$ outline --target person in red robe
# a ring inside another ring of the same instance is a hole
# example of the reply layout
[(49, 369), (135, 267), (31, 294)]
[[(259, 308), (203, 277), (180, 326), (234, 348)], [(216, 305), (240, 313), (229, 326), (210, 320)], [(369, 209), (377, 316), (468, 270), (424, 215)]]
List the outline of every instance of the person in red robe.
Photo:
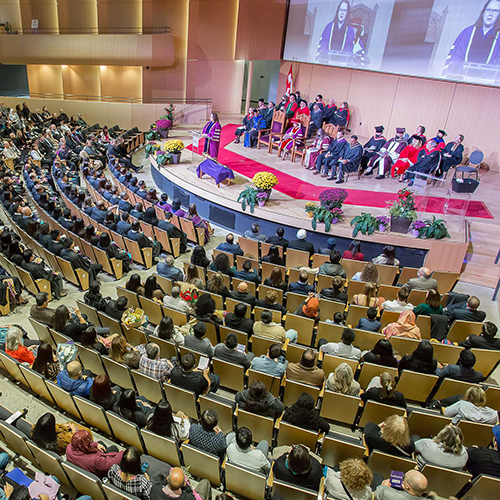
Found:
[(293, 118), (296, 111), (299, 107), (297, 102), (296, 95), (292, 93), (289, 97), (287, 104), (285, 108), (285, 113), (287, 117), (287, 118), (291, 119)]
[(298, 115), (303, 115), (310, 116), (310, 111), (307, 105), (306, 101), (302, 100), (300, 102), (299, 108), (296, 110), (292, 120), (295, 121), (299, 121), (298, 117), (300, 116)]
[(400, 155), (398, 160), (392, 165), (391, 172), (391, 177), (394, 178), (397, 174), (399, 177), (399, 181), (403, 183), (403, 176), (407, 169), (411, 166), (416, 163), (419, 153), (423, 147), (423, 142), (419, 136), (415, 135), (412, 136), (410, 144), (404, 148)]

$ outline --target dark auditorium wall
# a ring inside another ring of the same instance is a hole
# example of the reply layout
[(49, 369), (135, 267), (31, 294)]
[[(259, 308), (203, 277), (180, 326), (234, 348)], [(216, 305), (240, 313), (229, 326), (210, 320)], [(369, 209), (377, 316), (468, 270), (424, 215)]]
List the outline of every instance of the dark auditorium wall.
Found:
[(27, 69), (26, 65), (4, 65), (0, 64), (0, 95), (8, 96), (21, 95), (29, 95), (29, 91)]

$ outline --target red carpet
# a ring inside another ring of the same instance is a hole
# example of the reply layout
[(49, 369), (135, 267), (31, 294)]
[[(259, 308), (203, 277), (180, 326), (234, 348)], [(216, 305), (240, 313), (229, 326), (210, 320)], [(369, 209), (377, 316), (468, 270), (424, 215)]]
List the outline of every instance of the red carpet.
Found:
[[(279, 183), (274, 189), (293, 198), (306, 200), (317, 201), (320, 193), (328, 187), (338, 187), (334, 182), (329, 182), (322, 186), (318, 186), (304, 181), (278, 170), (225, 149), (235, 138), (234, 133), (238, 125), (228, 124), (222, 128), (221, 141), (221, 147), (218, 160), (236, 172), (247, 177), (251, 180), (255, 173), (262, 171), (272, 172), (279, 179)], [(348, 191), (349, 195), (344, 203), (359, 206), (383, 208), (390, 202), (396, 199), (396, 193), (390, 193), (366, 191), (348, 188), (349, 182), (340, 186)], [(492, 219), (493, 217), (484, 203), (479, 201), (470, 201), (466, 216)], [(448, 199), (440, 197), (430, 197), (425, 212), (438, 213), (444, 213), (444, 205)], [(458, 213), (465, 202), (461, 200), (450, 200), (449, 212)], [(423, 203), (423, 197), (416, 197), (419, 205)], [(192, 150), (191, 145), (187, 149)]]

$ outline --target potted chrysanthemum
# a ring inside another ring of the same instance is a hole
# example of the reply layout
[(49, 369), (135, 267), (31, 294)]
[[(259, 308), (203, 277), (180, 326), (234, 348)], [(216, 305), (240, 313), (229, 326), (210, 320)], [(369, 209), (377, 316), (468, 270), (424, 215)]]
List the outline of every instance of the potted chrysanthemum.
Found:
[(262, 171), (254, 175), (252, 181), (260, 193), (261, 192), (266, 193), (267, 197), (266, 201), (268, 201), (271, 194), (272, 188), (278, 184), (278, 178), (273, 174), (269, 172)]
[(182, 151), (184, 148), (184, 143), (180, 140), (168, 140), (164, 146), (164, 150), (168, 152), (172, 158), (172, 163), (177, 165), (180, 161)]

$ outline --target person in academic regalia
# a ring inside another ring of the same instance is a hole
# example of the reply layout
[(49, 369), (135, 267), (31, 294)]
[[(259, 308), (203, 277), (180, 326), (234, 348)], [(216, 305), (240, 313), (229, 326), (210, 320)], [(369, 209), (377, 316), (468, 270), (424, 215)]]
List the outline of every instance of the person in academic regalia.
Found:
[(442, 156), (440, 166), (437, 173), (438, 176), (442, 176), (444, 173), (448, 172), (449, 169), (458, 165), (462, 162), (464, 149), (463, 144), (464, 137), (461, 133), (455, 137), (453, 142), (448, 143), (442, 151)]
[(464, 63), (475, 63), (485, 65), (498, 65), (500, 61), (500, 42), (499, 38), (500, 28), (500, 0), (487, 0), (475, 24), (464, 29), (455, 40), (446, 59), (445, 65), (442, 76), (446, 77), (448, 75), (455, 76), (463, 73), (463, 67)]
[(251, 128), (245, 133), (244, 146), (253, 148), (257, 146), (257, 143), (259, 130), (266, 128), (266, 122), (264, 116), (260, 115), (257, 109), (255, 109), (251, 123)]
[(337, 167), (335, 164), (333, 167), (331, 176), (328, 180), (338, 179), (336, 183), (340, 184), (344, 182), (344, 173), (352, 173), (358, 171), (363, 153), (363, 147), (358, 141), (358, 137), (355, 135), (351, 135), (350, 142), (344, 150), (343, 155), (339, 158), (338, 167), (338, 174), (336, 173)]
[(384, 145), (376, 155), (369, 161), (368, 166), (365, 172), (365, 175), (372, 175), (374, 170), (377, 169), (378, 173), (376, 179), (383, 179), (388, 172), (393, 163), (398, 159), (400, 154), (407, 145), (406, 141), (404, 141), (403, 136), (405, 133), (405, 128), (399, 127), (396, 130), (396, 135), (384, 144)]
[(428, 141), (427, 142), (433, 141), (436, 142), (438, 148), (442, 150), (445, 146), (446, 144), (444, 138), (447, 134), (444, 130), (440, 129), (439, 129), (436, 136)]
[(364, 151), (361, 163), (361, 169), (365, 170), (371, 158), (375, 156), (380, 150), (388, 140), (383, 136), (384, 126), (375, 126), (375, 135), (372, 136), (369, 141), (365, 143), (363, 147)]
[(291, 125), (283, 136), (280, 144), (280, 148), (283, 152), (282, 157), (284, 161), (289, 154), (294, 144), (294, 140), (303, 139), (304, 137), (304, 128), (300, 122), (300, 121), (294, 119), (291, 123)]
[(424, 146), (427, 141), (427, 139), (425, 135), (426, 129), (424, 126), (420, 125), (419, 125), (416, 130), (415, 134), (411, 137), (417, 137), (419, 138)]
[(336, 51), (352, 53), (353, 51), (355, 39), (355, 29), (349, 24), (351, 16), (351, 9), (350, 2), (346, 0), (341, 0), (339, 4), (333, 21), (327, 24), (322, 33), (319, 43), (316, 56), (316, 61), (325, 60), (329, 60), (329, 51)]
[(403, 179), (403, 175), (409, 167), (413, 165), (417, 162), (419, 153), (423, 147), (423, 141), (417, 136), (415, 135), (410, 138), (410, 143), (401, 153), (398, 160), (394, 163), (391, 169), (391, 177), (394, 178), (397, 174), (401, 183)]
[(340, 108), (337, 109), (334, 114), (331, 123), (336, 126), (345, 127), (347, 124), (349, 120), (349, 109), (348, 104), (347, 102), (343, 102)]
[(310, 116), (310, 111), (305, 100), (301, 100), (299, 106), (295, 112), (295, 113), (292, 119), (293, 120), (297, 121), (299, 115), (303, 115)]
[(324, 122), (330, 124), (328, 123), (333, 123), (334, 116), (336, 111), (337, 111), (337, 107), (335, 103), (333, 98), (329, 98), (328, 104), (323, 110), (323, 112)]
[(311, 113), (310, 118), (308, 137), (309, 138), (318, 130), (322, 128), (323, 118), (323, 111), (317, 103), (314, 103)]
[(243, 125), (237, 128), (235, 132), (235, 134), (236, 138), (235, 143), (239, 143), (241, 135), (250, 130), (251, 126), (251, 121), (253, 117), (253, 109), (251, 106), (248, 111), (248, 113), (243, 119)]
[(285, 113), (287, 118), (290, 119), (294, 117), (295, 113), (299, 107), (296, 96), (293, 92), (289, 97), (288, 101), (285, 108)]
[(322, 177), (328, 177), (329, 171), (332, 167), (338, 163), (339, 158), (343, 157), (345, 149), (348, 145), (346, 140), (344, 137), (344, 131), (338, 131), (336, 140), (332, 141), (329, 146), (327, 152), (320, 154), (317, 158), (315, 166), (316, 170), (313, 175), (319, 175), (323, 169)]
[(221, 129), (218, 116), (216, 113), (211, 113), (211, 121), (208, 122), (203, 129), (202, 133), (207, 135), (206, 140), (205, 138), (204, 153), (205, 153), (212, 158), (217, 159), (218, 157), (220, 143)]
[(327, 151), (331, 140), (329, 136), (325, 132), (322, 128), (318, 128), (316, 135), (316, 139), (313, 143), (307, 150), (305, 160), (306, 169), (310, 170), (314, 169), (316, 160), (319, 155)]
[(419, 152), (417, 162), (412, 166), (408, 168), (405, 174), (405, 180), (409, 180), (409, 186), (413, 185), (415, 174), (421, 173), (430, 174), (435, 170), (439, 163), (441, 156), (441, 152), (435, 140), (431, 139), (427, 143), (425, 147)]
[(312, 114), (313, 109), (315, 104), (317, 104), (320, 109), (323, 110), (325, 107), (325, 105), (323, 101), (323, 96), (320, 94), (318, 94), (313, 102), (310, 103), (309, 108)]

